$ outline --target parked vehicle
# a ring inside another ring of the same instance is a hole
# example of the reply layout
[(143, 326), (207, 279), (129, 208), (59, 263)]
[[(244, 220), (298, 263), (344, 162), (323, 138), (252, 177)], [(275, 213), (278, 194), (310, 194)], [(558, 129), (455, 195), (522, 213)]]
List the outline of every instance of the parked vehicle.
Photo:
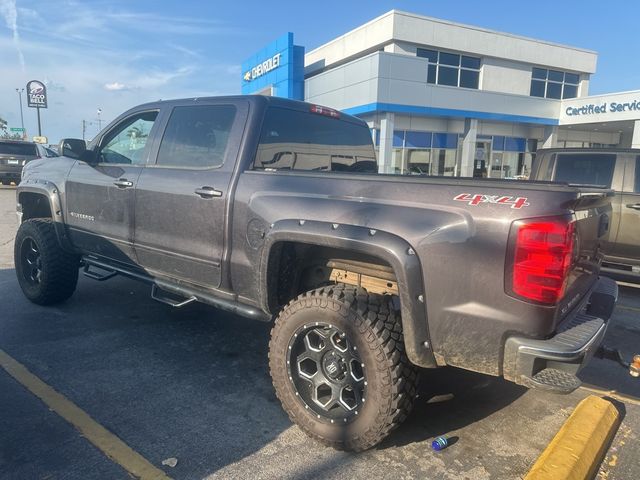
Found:
[(615, 193), (611, 200), (612, 208), (610, 231), (609, 238), (603, 242), (604, 261), (602, 270), (608, 275), (620, 280), (640, 283), (640, 149), (633, 149), (573, 148), (575, 149), (551, 149), (539, 150), (532, 169), (531, 179), (557, 181), (578, 184), (598, 185), (613, 189)]
[(44, 158), (58, 156), (54, 152), (36, 143), (30, 142), (11, 140), (0, 140), (0, 183), (3, 185), (8, 185), (13, 181), (16, 185), (20, 182), (22, 169), (30, 161), (39, 158)]
[(569, 393), (580, 384), (576, 376), (602, 340), (617, 297), (617, 284), (599, 276), (601, 243), (608, 233), (610, 190), (545, 183), (378, 174), (370, 132), (364, 121), (325, 107), (276, 98), (253, 96), (177, 100), (144, 104), (121, 115), (86, 146), (82, 140), (64, 139), (59, 149), (65, 155), (54, 162), (36, 161), (28, 164), (16, 195), (21, 224), (15, 240), (16, 276), (25, 295), (34, 303), (46, 305), (68, 300), (76, 288), (79, 265), (88, 276), (102, 281), (119, 274), (150, 283), (152, 298), (178, 308), (197, 300), (252, 318), (274, 322), (269, 349), (270, 368), (275, 390), (290, 418), (310, 435), (338, 449), (362, 450), (377, 444), (407, 416), (415, 397), (418, 369), (450, 365), (504, 378), (522, 385)]

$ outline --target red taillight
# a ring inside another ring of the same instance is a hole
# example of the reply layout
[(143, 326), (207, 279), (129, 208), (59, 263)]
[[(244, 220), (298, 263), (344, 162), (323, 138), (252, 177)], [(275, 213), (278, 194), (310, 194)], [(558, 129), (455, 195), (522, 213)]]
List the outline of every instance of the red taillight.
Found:
[(330, 108), (317, 105), (312, 105), (310, 109), (311, 112), (314, 113), (326, 116), (333, 118), (340, 118), (340, 114), (341, 113), (336, 110)]
[(562, 220), (542, 221), (527, 222), (514, 225), (517, 229), (513, 254), (513, 264), (511, 288), (514, 294), (523, 298), (546, 304), (554, 304), (563, 297), (572, 263), (574, 244), (575, 223)]

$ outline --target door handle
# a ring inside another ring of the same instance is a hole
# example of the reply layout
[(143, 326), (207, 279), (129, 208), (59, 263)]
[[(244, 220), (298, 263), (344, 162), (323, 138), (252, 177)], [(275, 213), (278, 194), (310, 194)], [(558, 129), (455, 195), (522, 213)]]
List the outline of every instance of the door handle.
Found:
[(640, 203), (635, 203), (637, 204), (627, 204), (626, 207), (629, 208), (637, 210), (640, 210)]
[(207, 198), (221, 197), (222, 195), (222, 191), (216, 190), (215, 188), (208, 186), (203, 186), (203, 187), (196, 189), (195, 192), (198, 195), (203, 198)]
[(115, 181), (114, 180), (114, 185), (122, 189), (129, 188), (133, 186), (133, 182), (127, 180), (123, 178), (122, 178)]

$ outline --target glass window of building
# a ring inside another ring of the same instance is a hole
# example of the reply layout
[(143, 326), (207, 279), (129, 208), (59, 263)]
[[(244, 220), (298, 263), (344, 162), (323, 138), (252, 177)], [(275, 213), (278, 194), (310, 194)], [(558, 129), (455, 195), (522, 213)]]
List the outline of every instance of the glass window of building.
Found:
[(578, 87), (580, 78), (578, 74), (548, 69), (533, 67), (530, 91), (530, 96), (555, 99), (561, 99), (576, 98), (578, 93)]
[[(419, 175), (452, 176), (458, 175), (457, 163), (458, 134), (436, 133), (420, 131), (413, 131), (395, 130), (393, 134), (393, 141), (390, 173), (401, 175)], [(379, 155), (379, 142), (375, 143)]]
[(479, 79), (481, 62), (480, 58), (428, 49), (417, 48), (417, 56), (428, 59), (427, 82), (433, 84), (443, 85), (475, 89), (479, 89)]
[(634, 192), (636, 193), (640, 193), (640, 157), (639, 155), (636, 159), (635, 174), (635, 181)]
[(491, 144), (492, 149), (490, 165), (487, 171), (487, 176), (494, 178), (527, 179), (530, 173), (532, 161), (537, 144), (537, 140), (528, 140), (524, 138), (500, 136), (493, 136)]

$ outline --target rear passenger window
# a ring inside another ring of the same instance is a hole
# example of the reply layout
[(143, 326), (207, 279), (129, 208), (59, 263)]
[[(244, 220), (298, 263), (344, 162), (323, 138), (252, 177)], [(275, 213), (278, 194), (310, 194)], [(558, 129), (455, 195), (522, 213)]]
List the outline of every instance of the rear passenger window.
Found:
[(169, 119), (160, 147), (157, 160), (157, 165), (184, 168), (204, 168), (217, 167), (223, 164), (229, 136), (237, 109), (231, 105), (201, 105), (198, 106), (175, 107)]
[(558, 154), (556, 160), (555, 181), (574, 184), (595, 185), (610, 188), (612, 181), (616, 160), (616, 154), (580, 154)]
[(259, 146), (254, 165), (255, 170), (292, 170), (378, 173), (370, 130), (366, 125), (361, 125), (318, 114), (279, 108), (270, 108), (265, 115)]
[(635, 174), (635, 181), (634, 192), (636, 193), (640, 193), (640, 157), (639, 155), (636, 159)]

